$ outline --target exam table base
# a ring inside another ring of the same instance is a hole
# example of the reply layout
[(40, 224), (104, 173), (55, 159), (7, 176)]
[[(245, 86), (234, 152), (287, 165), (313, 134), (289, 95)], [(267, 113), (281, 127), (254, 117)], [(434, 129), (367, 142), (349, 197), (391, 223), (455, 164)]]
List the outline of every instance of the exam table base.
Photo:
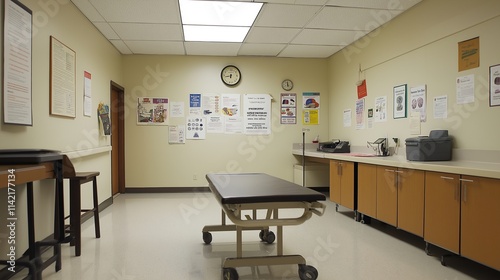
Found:
[[(318, 275), (317, 271), (314, 267), (306, 265), (305, 258), (300, 255), (283, 255), (283, 226), (277, 226), (277, 256), (271, 256), (243, 257), (243, 251), (242, 232), (250, 230), (261, 230), (260, 236), (261, 240), (270, 244), (274, 242), (275, 238), (274, 233), (271, 232), (267, 226), (261, 227), (243, 227), (232, 224), (227, 226), (226, 221), (226, 216), (224, 211), (222, 211), (222, 225), (208, 225), (204, 227), (202, 231), (203, 235), (203, 239), (206, 244), (210, 244), (212, 240), (210, 232), (231, 231), (235, 231), (237, 239), (236, 258), (226, 258), (223, 263), (223, 280), (237, 280), (238, 276), (237, 271), (233, 268), (240, 267), (267, 266), (278, 265), (290, 265), (297, 264), (300, 278), (302, 280), (316, 279)], [(268, 216), (273, 214), (276, 219), (278, 215), (278, 209), (274, 209), (268, 212)], [(253, 219), (256, 219), (256, 211), (253, 211)]]

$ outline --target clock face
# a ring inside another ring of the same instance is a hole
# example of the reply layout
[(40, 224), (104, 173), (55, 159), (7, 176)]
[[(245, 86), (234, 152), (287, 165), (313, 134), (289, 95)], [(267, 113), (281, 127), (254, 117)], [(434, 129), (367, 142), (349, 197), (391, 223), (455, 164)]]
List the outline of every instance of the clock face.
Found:
[(282, 88), (287, 91), (291, 90), (293, 87), (293, 82), (289, 79), (285, 79), (282, 83)]
[(233, 86), (238, 84), (241, 78), (241, 74), (239, 69), (235, 66), (231, 65), (227, 65), (229, 66), (224, 67), (221, 72), (221, 78), (222, 80), (226, 85)]

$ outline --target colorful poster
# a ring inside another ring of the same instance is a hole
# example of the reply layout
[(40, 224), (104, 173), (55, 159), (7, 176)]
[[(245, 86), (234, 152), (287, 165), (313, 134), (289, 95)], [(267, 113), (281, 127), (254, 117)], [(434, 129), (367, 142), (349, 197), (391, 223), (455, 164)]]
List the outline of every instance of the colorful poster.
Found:
[(190, 104), (189, 102), (189, 115), (195, 115), (202, 116), (202, 98), (200, 93), (193, 93), (189, 95)]
[(137, 125), (167, 125), (168, 107), (168, 98), (138, 97), (137, 114)]
[(365, 127), (364, 113), (365, 103), (365, 98), (356, 100), (356, 106), (355, 104), (356, 110), (356, 129), (364, 129)]
[(320, 93), (318, 92), (304, 92), (303, 95), (303, 100), (302, 105), (303, 103), (303, 109), (319, 109), (320, 107)]
[(243, 121), (241, 112), (240, 108), (241, 100), (241, 94), (221, 94), (221, 112), (224, 117), (224, 122), (225, 128), (224, 126), (225, 133), (243, 133)]
[(281, 93), (281, 97), (280, 106), (281, 116), (280, 123), (283, 124), (296, 124), (297, 120), (296, 111), (297, 105), (296, 100), (297, 94), (295, 93)]
[(302, 117), (303, 121), (302, 123), (305, 125), (318, 125), (319, 123), (319, 110), (315, 109), (312, 109), (308, 110), (303, 110), (303, 115), (302, 113), (303, 119)]
[(421, 122), (425, 122), (427, 114), (426, 113), (426, 85), (420, 85), (422, 86), (412, 87), (410, 90), (410, 109), (412, 113), (419, 112), (420, 114)]

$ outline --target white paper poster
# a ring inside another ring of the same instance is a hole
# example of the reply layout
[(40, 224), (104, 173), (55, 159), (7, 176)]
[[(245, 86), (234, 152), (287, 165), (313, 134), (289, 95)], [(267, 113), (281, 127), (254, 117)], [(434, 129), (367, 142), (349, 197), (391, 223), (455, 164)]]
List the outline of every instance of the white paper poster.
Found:
[(447, 117), (447, 101), (448, 97), (445, 95), (443, 96), (439, 96), (434, 98), (434, 119), (446, 119)]
[(364, 98), (362, 99), (356, 100), (356, 106), (355, 104), (356, 110), (356, 129), (364, 129), (365, 127), (365, 119), (364, 112), (365, 104), (365, 100)]
[(419, 112), (420, 116), (421, 122), (425, 122), (427, 116), (426, 111), (426, 85), (420, 85), (422, 86), (412, 87), (410, 90), (410, 114), (412, 113)]
[(203, 94), (202, 97), (202, 105), (203, 115), (207, 116), (209, 115), (216, 114), (221, 114), (221, 96), (218, 94)]
[(169, 143), (172, 144), (184, 144), (185, 142), (185, 126), (183, 125), (170, 125), (169, 128)]
[(375, 99), (375, 101), (374, 120), (376, 122), (383, 122), (387, 121), (387, 96), (380, 96)]
[(91, 73), (84, 71), (84, 111), (84, 116), (91, 116), (92, 114), (92, 101), (91, 82)]
[(343, 112), (343, 126), (346, 127), (351, 127), (352, 119), (351, 113), (351, 109), (345, 109)]
[(186, 139), (195, 140), (206, 139), (206, 121), (205, 117), (195, 116), (189, 116), (186, 121)]
[(221, 112), (224, 117), (225, 131), (227, 133), (243, 133), (243, 121), (241, 111), (241, 98), (240, 94), (221, 94)]
[(474, 93), (475, 89), (474, 82), (474, 76), (473, 74), (465, 76), (459, 77), (458, 77), (456, 81), (456, 103), (459, 104), (465, 104), (474, 102)]
[(170, 116), (173, 117), (184, 117), (184, 102), (172, 102), (174, 101), (170, 102)]
[(245, 94), (243, 99), (244, 121), (244, 133), (252, 135), (267, 135), (271, 134), (271, 99), (269, 94)]

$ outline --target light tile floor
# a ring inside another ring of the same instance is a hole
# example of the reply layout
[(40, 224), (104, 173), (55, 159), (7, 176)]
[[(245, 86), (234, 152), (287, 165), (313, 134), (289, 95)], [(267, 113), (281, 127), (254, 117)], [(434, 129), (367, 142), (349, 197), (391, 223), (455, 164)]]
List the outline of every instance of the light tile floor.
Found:
[[(89, 220), (82, 225), (82, 256), (75, 257), (73, 248), (63, 244), (63, 269), (56, 273), (52, 265), (43, 272), (43, 279), (51, 280), (68, 279), (134, 280), (179, 279), (185, 280), (212, 279), (221, 279), (221, 265), (225, 257), (235, 256), (235, 232), (214, 232), (212, 245), (204, 245), (201, 232), (204, 225), (220, 224), (221, 210), (211, 193), (181, 193), (177, 194), (123, 194), (115, 197), (113, 205), (101, 212), (101, 239), (94, 239), (93, 220)], [(500, 272), (460, 257), (447, 258), (447, 266), (441, 266), (440, 259), (441, 250), (435, 247), (430, 250), (439, 256), (428, 256), (424, 251), (425, 244), (422, 239), (376, 221), (366, 225), (354, 221), (352, 212), (342, 207), (336, 212), (334, 203), (327, 201), (327, 210), (322, 217), (314, 216), (302, 225), (284, 227), (284, 254), (302, 254), (309, 264), (315, 266), (319, 273), (318, 279), (359, 280), (369, 279), (374, 280), (419, 280), (423, 279), (450, 280), (483, 279), (500, 279)], [(296, 265), (237, 268), (239, 279), (299, 279)], [(244, 256), (276, 254), (276, 244), (268, 245), (261, 243), (257, 231), (244, 232)], [(294, 215), (292, 210), (283, 215)]]

